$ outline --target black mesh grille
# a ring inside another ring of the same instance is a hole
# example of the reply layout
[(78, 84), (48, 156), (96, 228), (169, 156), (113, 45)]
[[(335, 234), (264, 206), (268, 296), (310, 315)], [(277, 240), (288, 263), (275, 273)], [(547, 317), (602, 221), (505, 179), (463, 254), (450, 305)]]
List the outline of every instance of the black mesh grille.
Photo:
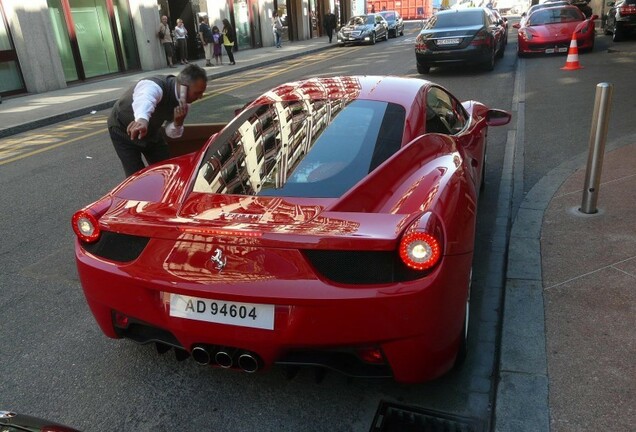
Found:
[(393, 375), (388, 365), (384, 364), (372, 364), (364, 362), (352, 352), (348, 351), (326, 350), (295, 350), (287, 353), (280, 359), (276, 361), (277, 364), (286, 365), (317, 366), (323, 367), (334, 370), (349, 376), (358, 377), (371, 377), (378, 378), (383, 377), (387, 378)]
[(129, 317), (130, 323), (126, 328), (122, 328), (115, 326), (115, 331), (119, 337), (127, 338), (141, 344), (145, 344), (153, 342), (158, 342), (179, 348), (183, 348), (179, 342), (173, 334), (166, 330), (149, 325), (130, 318)]
[(429, 272), (415, 271), (408, 268), (401, 262), (396, 251), (344, 251), (322, 250), (305, 250), (304, 254), (317, 271), (326, 278), (335, 282), (351, 284), (377, 284), (413, 280), (426, 276)]
[(98, 241), (94, 243), (83, 243), (82, 245), (85, 250), (90, 253), (97, 256), (114, 261), (123, 262), (128, 262), (137, 258), (141, 253), (149, 241), (149, 238), (141, 237), (125, 234), (120, 234), (107, 231), (102, 231), (101, 235)]
[(454, 414), (435, 411), (418, 407), (402, 405), (389, 402), (381, 401), (369, 432), (482, 432), (486, 430), (485, 426), (481, 420), (459, 416)]

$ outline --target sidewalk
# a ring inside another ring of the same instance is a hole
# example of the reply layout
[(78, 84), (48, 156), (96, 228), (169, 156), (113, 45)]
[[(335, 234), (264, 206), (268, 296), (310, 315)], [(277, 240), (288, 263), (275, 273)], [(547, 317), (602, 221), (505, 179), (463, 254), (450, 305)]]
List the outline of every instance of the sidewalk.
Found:
[(636, 136), (632, 135), (605, 153), (596, 214), (588, 215), (579, 212), (582, 200), (587, 154), (582, 154), (554, 169), (527, 194), (514, 221), (510, 238), (501, 349), (500, 380), (497, 391), (496, 432), (573, 431), (636, 431), (636, 288), (636, 230), (633, 216), (636, 212)]
[[(147, 71), (73, 85), (66, 88), (45, 93), (33, 94), (2, 99), (0, 106), (0, 138), (87, 114), (91, 111), (110, 108), (122, 93), (141, 78), (161, 74), (176, 74), (183, 66)], [(336, 42), (329, 44), (326, 36), (306, 41), (292, 42), (284, 42), (282, 48), (268, 47), (245, 50), (235, 52), (236, 65), (232, 66), (225, 64), (221, 66), (205, 67), (210, 79), (218, 78), (256, 67), (266, 65), (335, 47), (337, 46)], [(203, 67), (205, 58), (192, 62)]]

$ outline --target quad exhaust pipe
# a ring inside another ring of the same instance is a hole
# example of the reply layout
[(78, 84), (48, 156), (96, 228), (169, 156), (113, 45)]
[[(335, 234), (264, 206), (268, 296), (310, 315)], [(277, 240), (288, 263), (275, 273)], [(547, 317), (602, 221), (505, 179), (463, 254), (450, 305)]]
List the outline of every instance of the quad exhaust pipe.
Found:
[(203, 365), (207, 365), (210, 363), (211, 359), (210, 353), (208, 351), (205, 347), (201, 346), (197, 346), (195, 347), (194, 347), (191, 354), (193, 359), (199, 364)]
[(261, 364), (258, 356), (254, 353), (247, 351), (239, 351), (235, 348), (223, 347), (217, 350), (205, 345), (197, 345), (192, 350), (191, 354), (193, 359), (199, 364), (204, 365), (208, 365), (212, 362), (222, 368), (229, 368), (236, 366), (247, 373), (254, 373), (260, 368)]
[(238, 356), (238, 365), (241, 369), (247, 373), (253, 373), (257, 371), (259, 367), (259, 362), (255, 356), (248, 352), (245, 352)]
[(234, 362), (233, 359), (233, 353), (231, 353), (225, 350), (221, 350), (216, 353), (215, 357), (215, 361), (220, 367), (225, 368), (231, 368)]

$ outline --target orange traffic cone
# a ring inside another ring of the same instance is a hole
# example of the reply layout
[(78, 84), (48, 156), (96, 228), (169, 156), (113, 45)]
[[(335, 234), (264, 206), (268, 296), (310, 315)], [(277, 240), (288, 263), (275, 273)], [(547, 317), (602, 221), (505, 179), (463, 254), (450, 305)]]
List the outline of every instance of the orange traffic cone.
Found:
[(560, 69), (564, 70), (576, 70), (584, 68), (579, 64), (578, 52), (577, 39), (576, 32), (574, 32), (572, 38), (571, 43), (569, 48), (565, 66)]

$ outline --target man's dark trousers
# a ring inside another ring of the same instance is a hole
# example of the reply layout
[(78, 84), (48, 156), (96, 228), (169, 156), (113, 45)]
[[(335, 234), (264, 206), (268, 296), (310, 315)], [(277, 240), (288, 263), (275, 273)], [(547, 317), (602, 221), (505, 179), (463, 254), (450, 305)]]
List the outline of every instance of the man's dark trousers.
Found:
[(165, 160), (169, 158), (169, 151), (166, 143), (162, 136), (157, 137), (154, 141), (140, 140), (131, 140), (126, 132), (117, 127), (109, 127), (109, 133), (116, 152), (124, 168), (126, 178), (145, 167), (142, 158), (142, 154), (149, 165)]

